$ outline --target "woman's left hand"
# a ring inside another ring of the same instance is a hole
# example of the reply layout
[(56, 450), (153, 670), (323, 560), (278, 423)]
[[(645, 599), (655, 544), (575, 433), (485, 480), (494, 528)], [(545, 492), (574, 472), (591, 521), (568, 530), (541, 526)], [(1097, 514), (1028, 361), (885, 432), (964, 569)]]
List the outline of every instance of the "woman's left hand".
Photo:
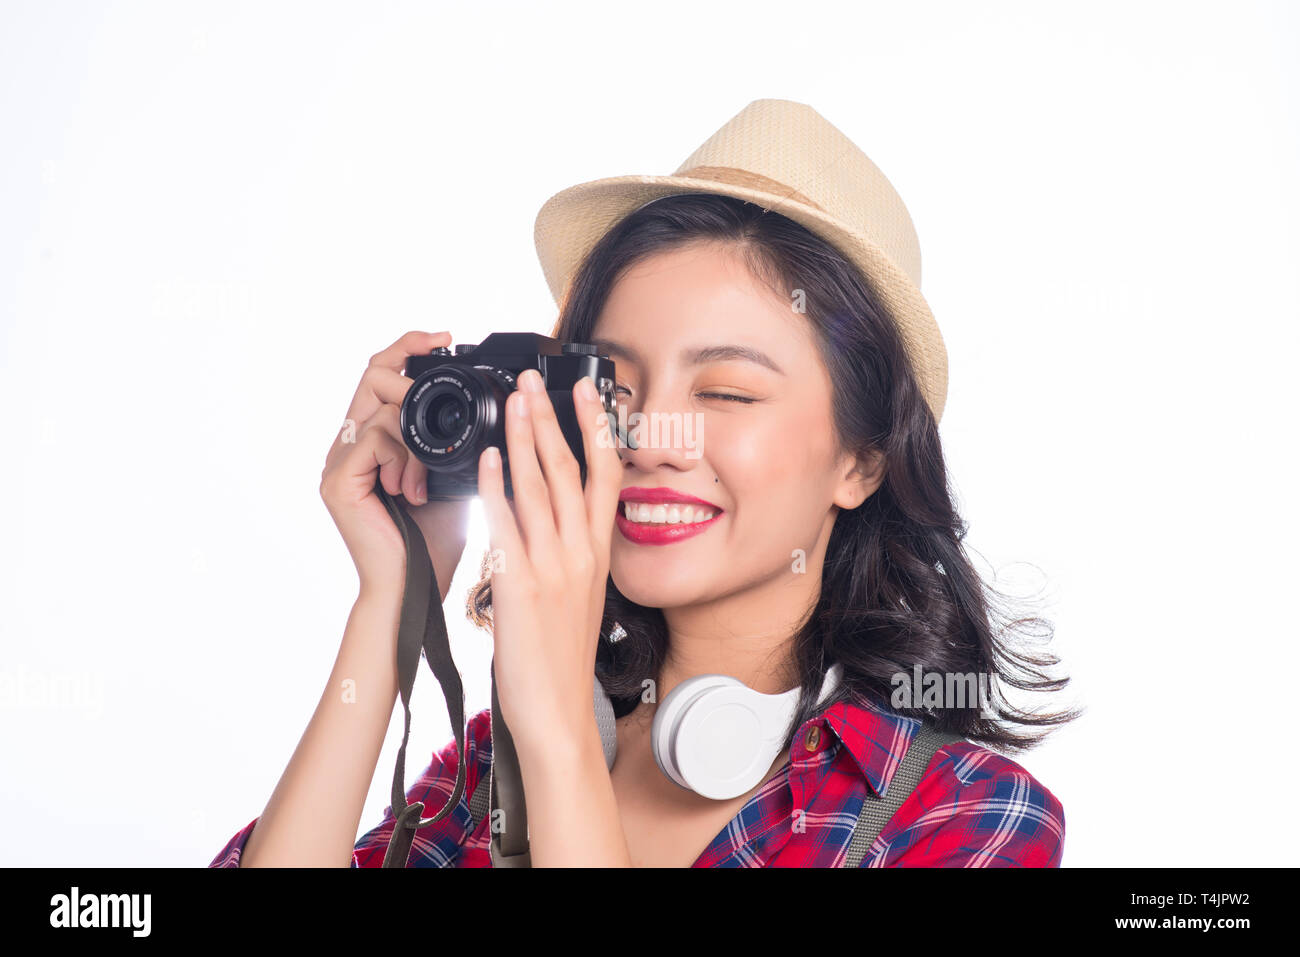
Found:
[(500, 709), (520, 753), (535, 753), (560, 734), (575, 742), (594, 729), (593, 686), (596, 651), (603, 614), (611, 545), (623, 469), (604, 408), (593, 388), (589, 394), (580, 387), (592, 379), (582, 376), (572, 393), (585, 451), (587, 476), (584, 490), (577, 463), (562, 432), (539, 372), (527, 369), (506, 401), (506, 436), (514, 502), (505, 497), (502, 470), (494, 446), (479, 456), (478, 486), (490, 530), (491, 588), (495, 679)]

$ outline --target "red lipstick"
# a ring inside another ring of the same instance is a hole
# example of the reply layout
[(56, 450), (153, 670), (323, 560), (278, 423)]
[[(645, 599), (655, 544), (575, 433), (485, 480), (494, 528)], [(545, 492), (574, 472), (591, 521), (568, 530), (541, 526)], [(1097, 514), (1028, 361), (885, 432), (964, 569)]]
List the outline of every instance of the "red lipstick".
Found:
[(640, 487), (630, 487), (622, 490), (619, 497), (619, 502), (633, 501), (657, 504), (677, 503), (698, 505), (721, 511), (719, 507), (708, 501), (665, 487), (648, 488)]
[(712, 509), (717, 513), (707, 521), (669, 524), (653, 524), (634, 522), (627, 518), (621, 506), (616, 515), (616, 525), (625, 538), (637, 544), (658, 545), (675, 543), (702, 533), (721, 517), (722, 510), (711, 502), (664, 487), (651, 488), (632, 487), (622, 490), (619, 499), (620, 503), (629, 501), (653, 504), (687, 504)]

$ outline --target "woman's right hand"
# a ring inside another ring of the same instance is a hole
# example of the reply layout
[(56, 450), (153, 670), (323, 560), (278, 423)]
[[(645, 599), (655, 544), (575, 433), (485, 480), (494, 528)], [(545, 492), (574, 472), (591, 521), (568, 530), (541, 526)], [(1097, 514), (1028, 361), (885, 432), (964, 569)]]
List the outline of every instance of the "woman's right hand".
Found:
[(404, 584), (406, 555), (403, 537), (375, 490), (376, 475), (389, 495), (405, 497), (407, 511), (420, 527), (443, 594), (465, 547), (469, 498), (448, 502), (427, 500), (426, 469), (400, 437), (400, 406), (413, 381), (403, 374), (408, 357), (451, 345), (449, 332), (412, 332), (371, 358), (350, 405), (344, 425), (328, 453), (319, 491), (354, 560), (363, 592), (370, 586), (390, 587)]

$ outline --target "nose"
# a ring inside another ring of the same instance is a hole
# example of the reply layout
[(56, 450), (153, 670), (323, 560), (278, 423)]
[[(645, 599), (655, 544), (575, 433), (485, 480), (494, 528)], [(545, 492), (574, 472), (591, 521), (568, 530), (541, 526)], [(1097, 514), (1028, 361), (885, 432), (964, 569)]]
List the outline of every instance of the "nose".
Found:
[(639, 404), (625, 403), (621, 408), (626, 409), (627, 429), (638, 447), (619, 449), (626, 468), (649, 474), (666, 467), (679, 471), (688, 471), (697, 466), (702, 453), (701, 445), (703, 426), (702, 414), (691, 410), (688, 405), (670, 402), (659, 396), (647, 393)]

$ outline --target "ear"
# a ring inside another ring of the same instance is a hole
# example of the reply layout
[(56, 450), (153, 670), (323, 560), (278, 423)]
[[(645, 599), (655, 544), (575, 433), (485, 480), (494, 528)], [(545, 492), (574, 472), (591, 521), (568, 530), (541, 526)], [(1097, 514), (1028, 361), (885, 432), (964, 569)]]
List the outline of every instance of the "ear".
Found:
[(833, 501), (836, 506), (845, 510), (852, 510), (859, 506), (876, 491), (883, 482), (886, 472), (886, 461), (883, 453), (876, 449), (871, 449), (855, 456), (849, 455), (844, 458), (842, 477), (835, 490)]

